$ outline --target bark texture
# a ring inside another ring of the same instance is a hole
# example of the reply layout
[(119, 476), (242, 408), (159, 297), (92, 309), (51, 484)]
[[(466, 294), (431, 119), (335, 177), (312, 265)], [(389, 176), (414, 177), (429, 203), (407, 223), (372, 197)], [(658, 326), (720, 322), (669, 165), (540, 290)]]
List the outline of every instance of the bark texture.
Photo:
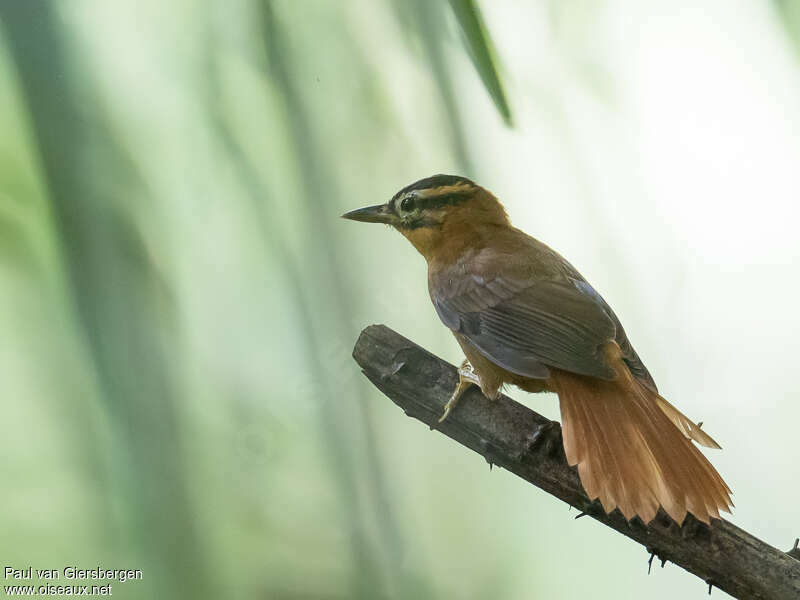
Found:
[(443, 424), (437, 422), (457, 380), (456, 368), (383, 325), (373, 325), (363, 330), (354, 348), (353, 356), (371, 382), (407, 414), (481, 455), (491, 464), (502, 467), (642, 545), (661, 561), (670, 561), (698, 576), (706, 583), (741, 599), (800, 599), (800, 562), (797, 558), (797, 551), (783, 552), (765, 543), (725, 520), (713, 520), (710, 527), (689, 515), (680, 527), (661, 510), (647, 527), (638, 518), (628, 523), (617, 510), (607, 516), (597, 502), (590, 502), (584, 492), (575, 469), (567, 465), (562, 446), (560, 426), (506, 396), (493, 403), (485, 400), (475, 386), (465, 393), (458, 406)]

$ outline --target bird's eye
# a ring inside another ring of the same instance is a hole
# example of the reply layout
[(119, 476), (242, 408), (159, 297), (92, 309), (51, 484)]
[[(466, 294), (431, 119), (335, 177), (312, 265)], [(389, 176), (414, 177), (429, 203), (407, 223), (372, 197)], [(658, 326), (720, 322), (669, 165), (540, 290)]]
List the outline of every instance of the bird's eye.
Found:
[(406, 212), (410, 212), (414, 210), (415, 206), (415, 198), (412, 196), (406, 196), (401, 202), (400, 207), (402, 211)]

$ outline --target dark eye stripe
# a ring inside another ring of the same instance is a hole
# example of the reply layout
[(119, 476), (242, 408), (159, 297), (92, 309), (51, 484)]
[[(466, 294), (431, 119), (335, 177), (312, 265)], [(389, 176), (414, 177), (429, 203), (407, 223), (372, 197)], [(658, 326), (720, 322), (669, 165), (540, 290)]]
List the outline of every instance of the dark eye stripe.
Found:
[(474, 189), (466, 189), (462, 191), (448, 193), (446, 194), (430, 196), (426, 197), (422, 206), (425, 208), (439, 208), (451, 205), (457, 205), (469, 199), (474, 193)]
[(401, 212), (411, 212), (416, 208), (424, 210), (441, 208), (445, 206), (450, 206), (457, 205), (469, 199), (474, 193), (474, 189), (465, 189), (438, 195), (420, 196), (412, 194), (402, 197), (394, 198), (391, 202), (391, 206), (392, 210), (399, 208)]

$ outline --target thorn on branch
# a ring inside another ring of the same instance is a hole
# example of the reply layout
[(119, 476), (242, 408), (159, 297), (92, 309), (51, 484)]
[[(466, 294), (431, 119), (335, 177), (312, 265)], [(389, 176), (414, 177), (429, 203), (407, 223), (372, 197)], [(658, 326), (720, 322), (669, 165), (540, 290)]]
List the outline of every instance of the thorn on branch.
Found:
[(581, 510), (580, 514), (576, 515), (575, 519), (578, 519), (582, 517), (587, 515), (597, 517), (607, 515), (599, 502), (596, 498), (594, 501), (587, 503), (585, 507)]
[(479, 443), (481, 448), (481, 453), (489, 465), (491, 471), (495, 462), (495, 456), (492, 445), (485, 439), (481, 439)]
[(418, 415), (413, 411), (408, 408), (404, 408), (403, 411), (406, 416), (412, 418), (418, 418)]
[(800, 538), (796, 538), (793, 548), (787, 552), (788, 555), (800, 561), (800, 548), (799, 546), (800, 542)]

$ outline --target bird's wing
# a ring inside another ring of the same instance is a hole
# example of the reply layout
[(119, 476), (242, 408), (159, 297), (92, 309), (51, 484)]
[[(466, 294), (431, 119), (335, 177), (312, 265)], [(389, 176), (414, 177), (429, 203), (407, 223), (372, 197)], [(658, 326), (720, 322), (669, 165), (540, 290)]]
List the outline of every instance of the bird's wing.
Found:
[(431, 296), (439, 317), (450, 329), (467, 337), (478, 350), (500, 367), (523, 376), (545, 379), (549, 374), (547, 367), (554, 367), (575, 373), (613, 380), (615, 373), (608, 363), (601, 348), (616, 337), (615, 319), (609, 315), (597, 293), (585, 281), (569, 278), (546, 280), (500, 276), (489, 279), (473, 274), (462, 274), (455, 278), (449, 273), (431, 284)]
[(655, 382), (628, 339), (623, 327), (611, 308), (597, 291), (589, 284), (582, 279), (578, 280), (579, 288), (594, 299), (611, 319), (614, 325), (616, 333), (614, 340), (620, 348), (622, 358), (633, 376), (639, 380), (654, 392), (658, 392)]

